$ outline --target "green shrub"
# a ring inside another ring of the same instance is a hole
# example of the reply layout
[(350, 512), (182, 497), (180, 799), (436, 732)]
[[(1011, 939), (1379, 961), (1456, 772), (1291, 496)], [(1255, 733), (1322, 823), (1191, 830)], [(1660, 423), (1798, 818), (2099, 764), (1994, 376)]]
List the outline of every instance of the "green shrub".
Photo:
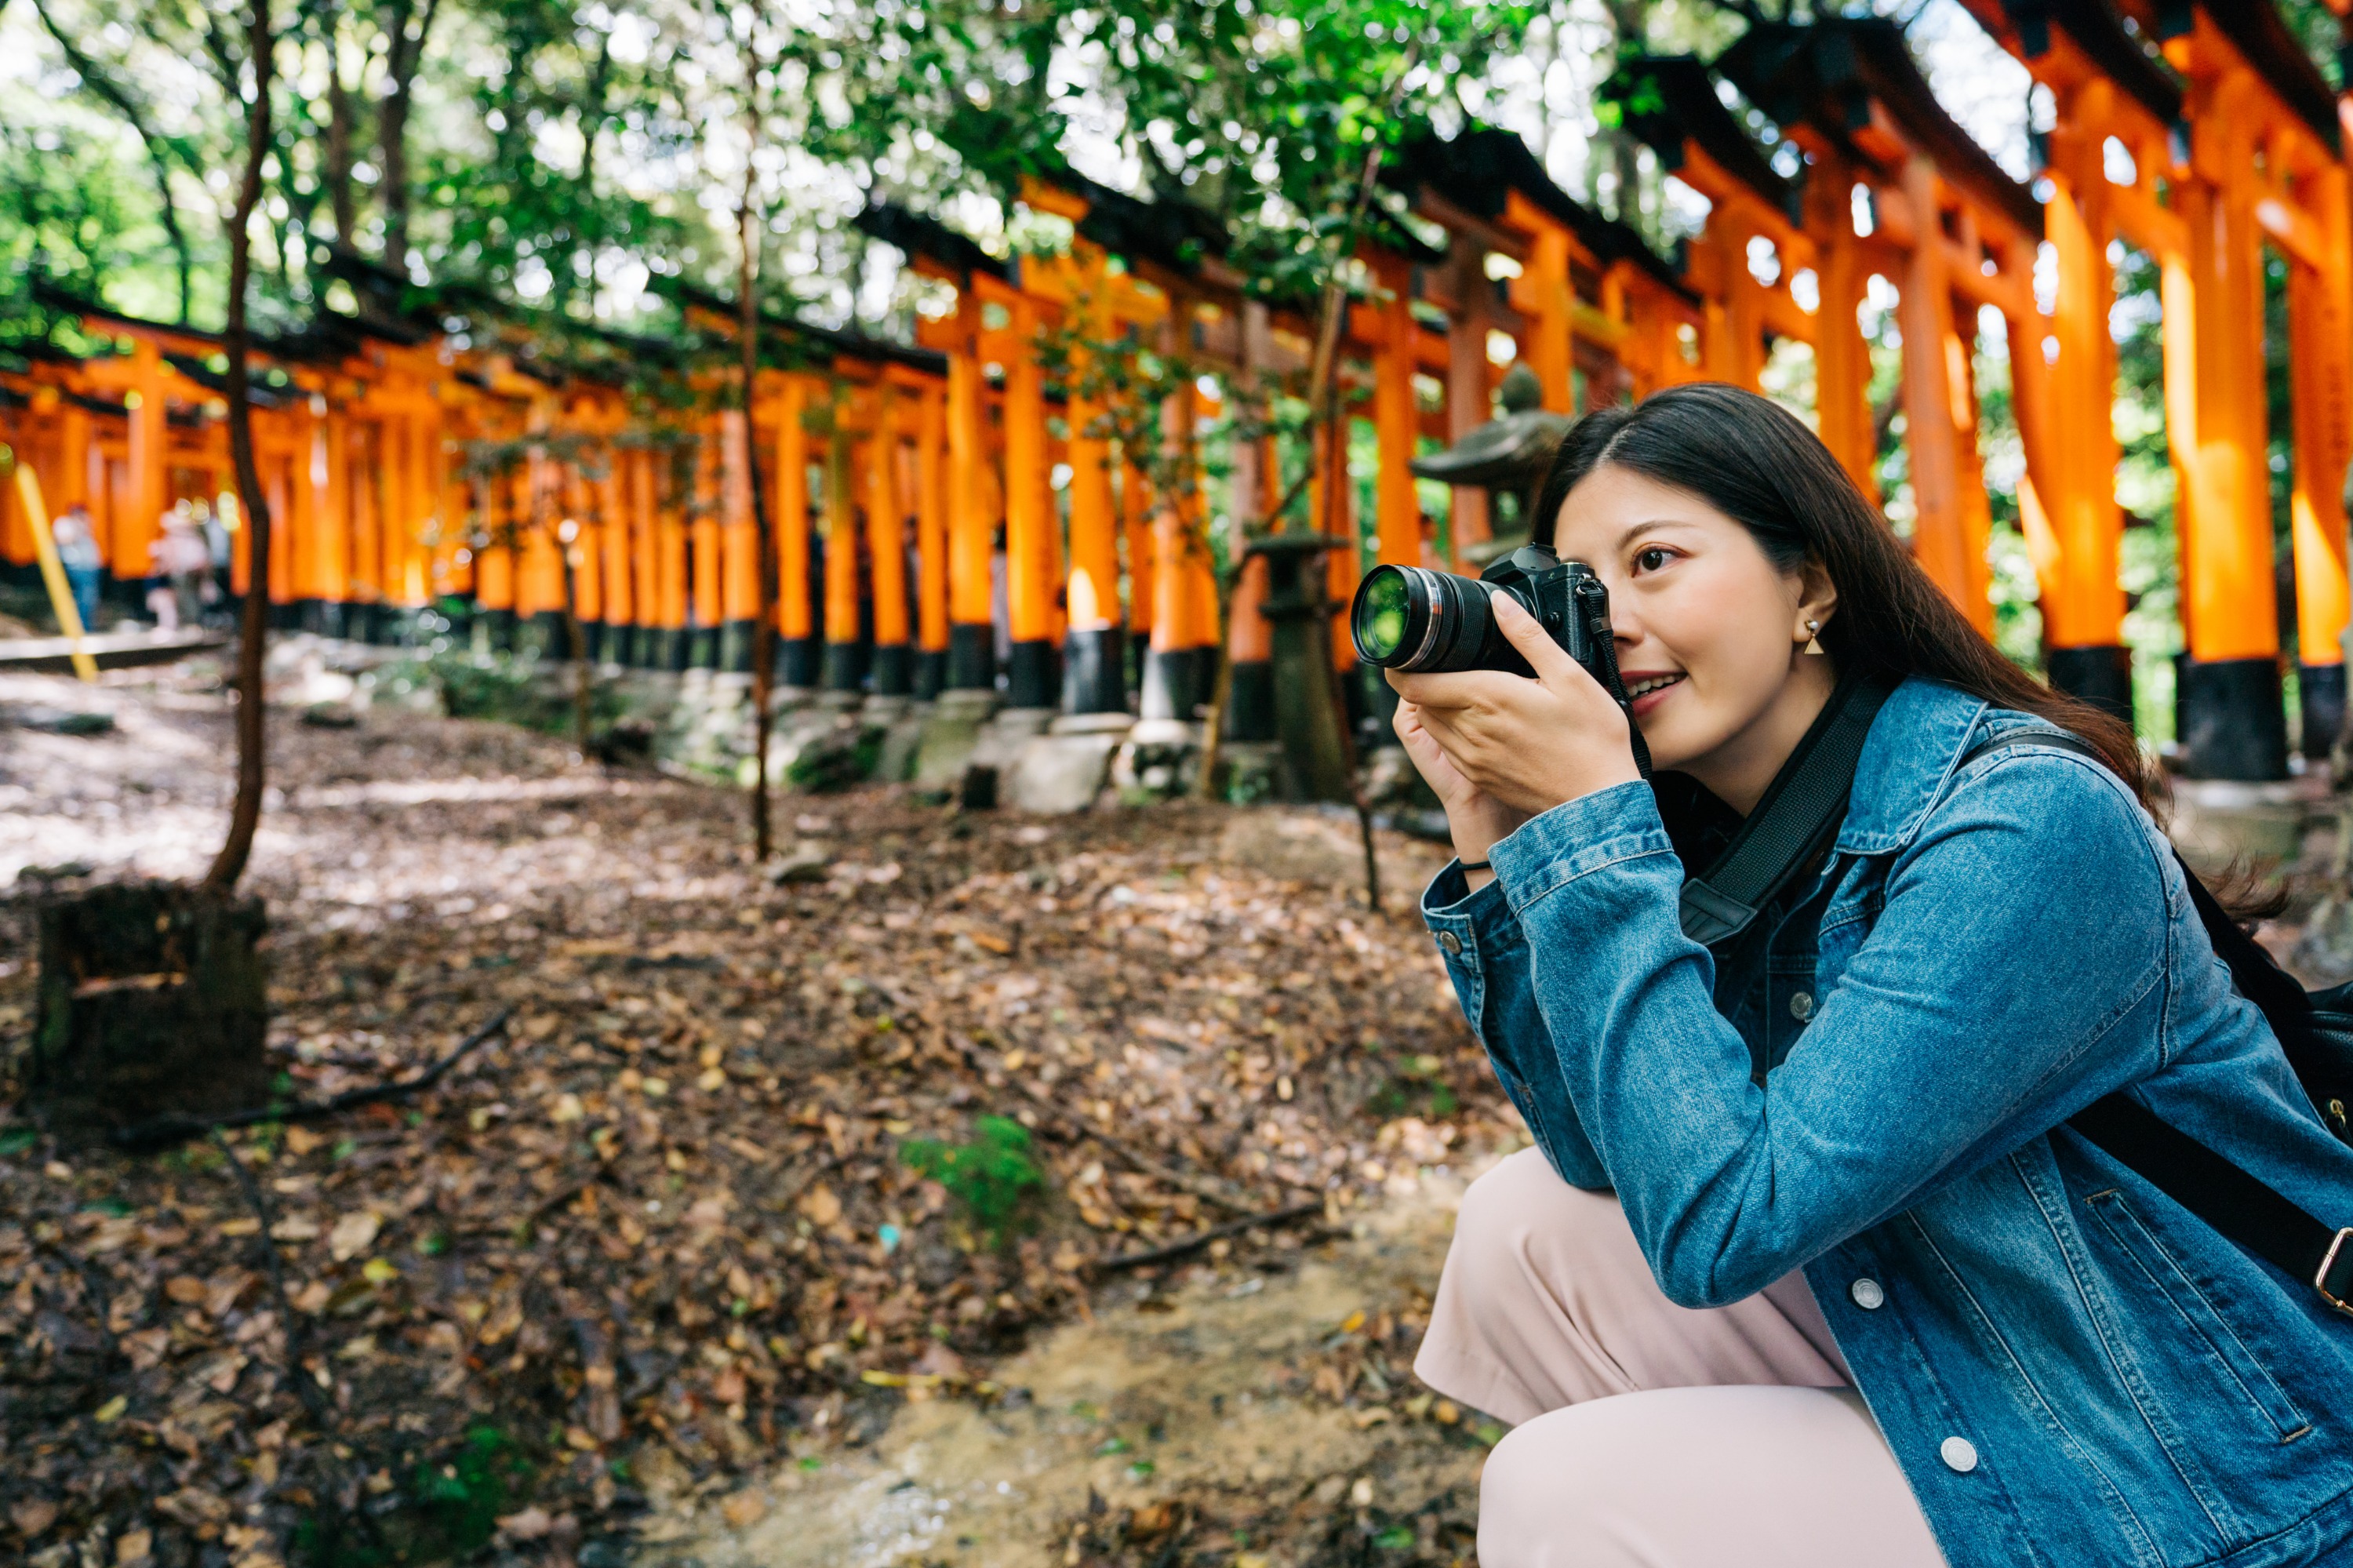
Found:
[(786, 782), (794, 789), (816, 795), (847, 790), (872, 777), (878, 766), (884, 731), (868, 727), (845, 745), (832, 737), (824, 738), (805, 748), (786, 768)]
[(901, 1159), (910, 1167), (945, 1188), (969, 1224), (993, 1245), (1001, 1245), (1029, 1222), (1031, 1201), (1046, 1187), (1045, 1176), (1029, 1154), (1030, 1134), (1019, 1123), (1002, 1117), (986, 1116), (977, 1118), (975, 1139), (960, 1146), (934, 1139), (913, 1140), (902, 1145)]
[(497, 1427), (480, 1424), (470, 1430), (463, 1444), (437, 1464), (419, 1465), (413, 1472), (397, 1506), (364, 1522), (345, 1517), (332, 1531), (316, 1513), (302, 1517), (295, 1529), (291, 1556), (303, 1568), (397, 1568), (401, 1565), (464, 1562), (480, 1552), (496, 1536), (499, 1517), (517, 1511), (528, 1498), (535, 1469), (515, 1439)]

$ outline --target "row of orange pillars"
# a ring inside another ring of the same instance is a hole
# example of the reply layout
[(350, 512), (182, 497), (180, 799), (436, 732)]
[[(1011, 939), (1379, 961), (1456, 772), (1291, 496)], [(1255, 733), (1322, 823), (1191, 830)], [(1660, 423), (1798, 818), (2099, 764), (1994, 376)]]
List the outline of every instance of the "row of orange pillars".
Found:
[[(1869, 450), (1852, 310), (1874, 274), (1893, 289), (1902, 346), (1902, 400), (1915, 556), (1982, 627), (1990, 625), (1986, 542), (1992, 514), (1980, 442), (1978, 323), (1999, 315), (2024, 462), (2014, 502), (2038, 582), (2047, 669), (2053, 683), (2130, 716), (2135, 688), (2118, 566), (2126, 516), (2117, 499), (2116, 267), (2126, 246), (2147, 253), (2161, 275), (2164, 424), (2173, 481), (2183, 652), (2174, 666), (2178, 766), (2193, 777), (2257, 780), (2284, 777), (2291, 749), (2283, 678), (2296, 675), (2302, 753), (2325, 758), (2344, 726), (2348, 594), (2345, 487), (2353, 448), (2353, 238), (2348, 235), (2342, 105), (2266, 0), (2191, 5), (2101, 0), (1968, 0), (1969, 10), (2049, 95), (2031, 178), (2014, 180), (1942, 111), (1890, 23), (1757, 26), (1718, 58), (1634, 61), (1614, 85), (1632, 123), (1714, 206), (1685, 270), (1716, 309), (1813, 344), (1820, 430), (1842, 459)], [(2284, 475), (2290, 547), (2275, 547), (2266, 358), (2285, 361), (2293, 423)], [(2287, 342), (2265, 344), (2265, 252), (2285, 264)], [(1724, 104), (1723, 82), (1776, 127), (1781, 157), (1768, 161)], [(2293, 661), (2282, 655), (2283, 589), (2295, 621)], [(1746, 323), (1728, 339), (1756, 352), (1760, 334)], [(1725, 378), (1753, 382), (1754, 360)]]
[[(265, 482), (287, 532), (268, 589), (292, 622), (405, 630), (437, 606), (470, 617), (492, 641), (579, 613), (600, 656), (633, 663), (743, 668), (759, 597), (749, 497), (755, 471), (778, 528), (780, 670), (788, 683), (911, 694), (994, 689), (1016, 705), (1191, 717), (1209, 696), (1219, 654), (1233, 664), (1227, 736), (1254, 739), (1275, 726), (1271, 621), (1344, 605), (1363, 561), (1438, 562), (1433, 513), (1446, 514), (1454, 565), (1491, 530), (1489, 494), (1466, 487), (1433, 505), (1408, 463), (1486, 421), (1505, 365), (1533, 370), (1546, 408), (1566, 413), (1702, 377), (1758, 387), (1777, 339), (1810, 349), (1816, 428), (1859, 482), (1877, 493), (1882, 436), (1857, 307), (1878, 278), (1897, 302), (1904, 462), (1915, 557), (1982, 629), (1992, 626), (1977, 323), (1999, 314), (2025, 461), (2014, 498), (2039, 584), (2047, 668), (2056, 684), (2129, 714), (2111, 316), (2118, 246), (2144, 250), (2162, 273), (2164, 387), (2186, 649), (2175, 670), (2179, 765), (2198, 777), (2276, 779), (2289, 768), (2284, 675), (2297, 676), (2302, 751), (2319, 758), (2343, 726), (2347, 461), (2353, 453), (2353, 293), (2341, 106), (2264, 0), (1966, 0), (1975, 16), (2048, 90), (2054, 115), (2031, 179), (2014, 180), (1939, 107), (1890, 22), (1760, 24), (1719, 58), (1631, 61), (1617, 83), (1628, 122), (1712, 209), (1674, 265), (1567, 196), (1514, 135), (1485, 130), (1401, 148), (1386, 173), (1414, 218), (1383, 223), (1362, 245), (1341, 347), (1350, 418), (1304, 451), (1236, 420), (1306, 365), (1314, 323), (1250, 298), (1214, 217), (1173, 202), (1145, 203), (1065, 174), (1023, 193), (1031, 211), (1068, 226), (1060, 248), (1003, 261), (937, 222), (881, 207), (861, 220), (938, 288), (910, 346), (776, 322), (797, 367), (763, 372), (747, 418), (712, 388), (702, 413), (649, 434), (616, 387), (414, 331), (375, 335), (347, 322), (329, 351), (289, 358), (263, 420)], [(108, 315), (128, 355), (0, 374), (0, 440), (105, 508), (118, 576), (136, 576), (160, 498), (210, 493), (227, 476), (209, 339)], [(1336, 535), (1317, 577), (1278, 595), (1254, 564), (1221, 599), (1202, 519), (1215, 510), (1238, 527)], [(1089, 403), (1085, 360), (1121, 344), (1194, 372), (1139, 420)], [(2284, 360), (2292, 387), (2285, 600), (2274, 532), (2266, 360)], [(2285, 264), (2288, 342), (2264, 344), (2265, 253)], [(479, 472), (464, 454), (490, 440), (522, 454), (507, 471)], [(0, 514), (0, 556), (28, 560), (16, 521)], [(2294, 663), (2282, 652), (2283, 603), (2295, 616)], [(728, 302), (685, 300), (722, 328)], [(1728, 82), (1756, 116), (1725, 108)]]
[[(2117, 499), (2116, 265), (2125, 245), (2151, 256), (2162, 278), (2163, 407), (2172, 473), (2183, 650), (2172, 668), (2178, 767), (2192, 777), (2263, 781), (2287, 774), (2292, 740), (2284, 685), (2294, 672), (2300, 751), (2324, 758), (2344, 726), (2348, 598), (2345, 487), (2353, 450), (2353, 262), (2341, 104), (2266, 0), (2158, 5), (2120, 0), (1969, 0), (1975, 16), (2048, 90), (2051, 118), (2030, 179), (2012, 177), (1940, 106), (1894, 23), (1876, 18), (1757, 25), (1720, 58), (1629, 61), (1611, 88), (1630, 125), (1711, 207), (1704, 228), (1666, 269), (1627, 230), (1578, 208), (1511, 137), (1482, 132), (1405, 150), (1389, 176), (1443, 244), (1392, 229), (1358, 252), (1374, 288), (1346, 330), (1376, 440), (1372, 547), (1380, 561), (1415, 563), (1433, 555), (1406, 463), (1426, 438), (1457, 438), (1487, 417), (1501, 362), (1516, 357), (1536, 371), (1546, 407), (1565, 412), (1702, 377), (1758, 387), (1777, 338), (1811, 350), (1814, 423), (1831, 451), (1874, 497), (1884, 469), (1859, 307), (1878, 279), (1895, 302), (1909, 537), (1916, 559), (1984, 631), (1993, 629), (1978, 332), (1999, 320), (2023, 461), (2012, 498), (2038, 582), (2046, 667), (2053, 683), (2130, 718), (2136, 704), (2119, 561), (2126, 516)], [(1019, 493), (1046, 493), (1019, 431), (1049, 423), (1029, 390), (1018, 344), (1048, 320), (1096, 317), (1093, 332), (1155, 332), (1166, 353), (1187, 347), (1219, 363), (1229, 388), (1298, 364), (1302, 337), (1240, 303), (1185, 217), (1069, 181), (1031, 204), (1075, 219), (1067, 253), (999, 267), (936, 226), (892, 214), (888, 233), (957, 300), (925, 333), (951, 365), (1005, 366), (1001, 421), (1009, 580), (1031, 579), (1031, 618), (1012, 627), (1016, 700), (1043, 700), (1057, 646), (1076, 671), (1107, 667), (1086, 645), (1118, 630), (1062, 618), (1059, 604), (1110, 605), (1081, 584), (1089, 548), (1108, 563), (1107, 492), (1071, 491), (1068, 597), (1056, 602), (1058, 530), (1020, 524)], [(1245, 576), (1224, 631), (1241, 696), (1266, 664), (1266, 630)], [(2274, 358), (2287, 369), (2286, 551), (2275, 547), (2267, 374)], [(1255, 524), (1281, 463), (1268, 448), (1233, 461), (1232, 515)], [(1484, 493), (1458, 489), (1451, 508), (1456, 552), (1487, 532)], [(2266, 252), (2285, 270), (2286, 342), (2265, 343)], [(1318, 524), (1354, 537), (1345, 486), (1319, 485)], [(1331, 559), (1333, 602), (1355, 581), (1353, 550)], [(1346, 471), (1336, 439), (1313, 454), (1319, 478)], [(1187, 429), (1199, 409), (1188, 392), (1166, 412), (1167, 429)], [(1112, 705), (1123, 694), (1081, 686), (1077, 704)], [(1155, 659), (1213, 627), (1153, 641)], [(1071, 471), (1104, 473), (1072, 440)], [(2295, 646), (2283, 652), (2284, 588)], [(1757, 117), (1734, 114), (1725, 83)]]

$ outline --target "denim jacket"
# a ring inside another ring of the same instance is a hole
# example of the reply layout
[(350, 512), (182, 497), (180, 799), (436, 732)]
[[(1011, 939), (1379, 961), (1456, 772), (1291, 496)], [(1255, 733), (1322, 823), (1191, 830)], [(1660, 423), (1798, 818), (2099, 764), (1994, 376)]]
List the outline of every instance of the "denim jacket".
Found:
[(1957, 766), (1979, 735), (2040, 722), (1917, 678), (1898, 688), (1875, 717), (1832, 851), (1740, 1004), (1716, 1008), (1713, 959), (1678, 928), (1679, 863), (1649, 787), (1614, 786), (1542, 813), (1493, 848), (1494, 882), (1468, 896), (1459, 866), (1441, 872), (1423, 903), (1464, 1012), (1549, 1161), (1572, 1184), (1615, 1191), (1664, 1295), (1690, 1308), (1730, 1303), (1800, 1267), (1953, 1568), (2178, 1568), (2353, 1562), (2353, 1319), (2332, 1312), (2312, 1288), (2241, 1251), (2063, 1122), (2120, 1087), (2331, 1224), (2353, 1224), (2353, 1160), (2313, 1113), (2266, 1024), (2214, 955), (2162, 833), (2117, 779), (2084, 758), (2013, 747)]

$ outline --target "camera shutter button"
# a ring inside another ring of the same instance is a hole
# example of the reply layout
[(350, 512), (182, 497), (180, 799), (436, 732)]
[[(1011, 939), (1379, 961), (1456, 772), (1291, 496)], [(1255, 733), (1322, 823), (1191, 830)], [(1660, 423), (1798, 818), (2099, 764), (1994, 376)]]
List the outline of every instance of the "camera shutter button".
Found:
[(1459, 937), (1451, 930), (1438, 932), (1436, 939), (1439, 946), (1450, 956), (1460, 956), (1463, 944)]

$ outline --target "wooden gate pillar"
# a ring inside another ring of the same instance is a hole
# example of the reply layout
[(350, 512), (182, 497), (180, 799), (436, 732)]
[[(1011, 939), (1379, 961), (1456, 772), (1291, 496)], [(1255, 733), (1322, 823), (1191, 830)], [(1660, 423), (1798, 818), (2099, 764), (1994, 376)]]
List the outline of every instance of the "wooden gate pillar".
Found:
[(801, 376), (784, 376), (777, 398), (776, 482), (772, 518), (779, 581), (776, 604), (778, 676), (783, 685), (800, 690), (817, 685), (820, 673), (820, 641), (816, 634), (810, 566), (810, 511), (808, 433), (806, 424), (809, 385)]
[(322, 630), (332, 635), (349, 635), (345, 611), (352, 596), (353, 497), (351, 418), (343, 409), (331, 407), (324, 422), (326, 491), (324, 497), (321, 591), (322, 599)]
[(905, 511), (898, 474), (900, 440), (896, 388), (886, 377), (874, 387), (873, 428), (867, 443), (867, 546), (870, 558), (874, 633), (873, 689), (878, 695), (910, 696), (913, 689), (913, 652), (911, 641), (905, 546)]
[(944, 389), (933, 383), (920, 393), (917, 416), (916, 492), (917, 626), (914, 689), (918, 698), (934, 698), (947, 683), (950, 642), (950, 614), (947, 546), (947, 500), (945, 493), (945, 402)]
[(847, 692), (861, 691), (866, 674), (866, 648), (860, 623), (860, 547), (854, 496), (852, 438), (847, 427), (848, 399), (838, 387), (834, 394), (825, 474), (824, 654), (823, 683), (827, 690)]
[(1071, 477), (1069, 494), (1070, 563), (1066, 588), (1069, 626), (1064, 651), (1073, 713), (1113, 713), (1125, 711), (1124, 650), (1118, 588), (1117, 522), (1112, 484), (1110, 447), (1098, 427), (1103, 410), (1073, 390), (1067, 403)]
[(2177, 725), (2184, 770), (2192, 777), (2260, 781), (2285, 777), (2286, 740), (2278, 659), (2279, 637), (2268, 480), (2262, 238), (2256, 218), (2253, 131), (2260, 123), (2257, 84), (2242, 68), (2193, 83), (2188, 119), (2192, 127), (2194, 178), (2178, 183), (2173, 191), (2189, 236), (2188, 268), (2194, 292), (2195, 421), (2168, 428), (2172, 442), (2193, 447), (2188, 525), (2179, 535), (2188, 655), (2180, 667)]
[(2306, 174), (2300, 193), (2323, 238), (2322, 266), (2290, 265), (2289, 297), (2295, 459), (2291, 507), (2296, 592), (2302, 753), (2312, 763), (2327, 758), (2343, 729), (2347, 700), (2344, 638), (2348, 620), (2348, 531), (2343, 486), (2353, 454), (2353, 235), (2348, 235), (2347, 169), (2328, 164)]
[[(326, 492), (329, 479), (323, 412), (314, 399), (302, 399), (289, 409), (288, 421), (292, 435), (292, 509), (283, 524), (289, 561), (290, 616), (302, 630), (322, 630), (323, 535), (326, 524)], [(134, 462), (134, 493), (138, 485)]]
[(607, 440), (597, 455), (601, 474), (595, 480), (593, 509), (598, 524), (600, 548), (599, 572), (602, 599), (602, 628), (598, 658), (606, 663), (626, 664), (634, 661), (638, 609), (632, 568), (633, 532), (630, 512), (624, 500), (623, 454)]
[(1059, 693), (1053, 629), (1055, 510), (1050, 488), (1046, 403), (1038, 342), (1042, 323), (1039, 305), (1018, 295), (1008, 305), (1011, 314), (1004, 404), (1007, 606), (1010, 636), (1008, 701), (1012, 707), (1046, 708), (1055, 707)]
[[(1982, 632), (1992, 630), (1982, 508), (1982, 479), (1976, 463), (1975, 416), (1967, 342), (1957, 329), (1934, 167), (1927, 160), (1915, 156), (1905, 171), (1904, 186), (1915, 234), (1901, 288), (1899, 313), (1903, 341), (1903, 380), (1915, 513), (1912, 546), (1915, 557), (1939, 588)], [(1979, 504), (1972, 507), (1968, 493), (1974, 487)]]
[(2118, 577), (2123, 520), (2114, 489), (2118, 451), (2113, 428), (2116, 360), (2109, 325), (2115, 286), (2106, 251), (2111, 230), (2104, 152), (2114, 88), (2096, 79), (2061, 96), (2049, 173), (2054, 192), (2044, 207), (2046, 235), (2053, 249), (2057, 272), (2056, 313), (2051, 327), (2059, 353), (2045, 379), (2051, 397), (2042, 414), (2048, 478), (2040, 487), (2054, 548), (2051, 569), (2039, 572), (2050, 674), (2053, 685), (2132, 721), (2131, 661), (2122, 633), (2125, 601)]
[(168, 504), (166, 399), (160, 347), (153, 338), (142, 335), (133, 342), (132, 372), (138, 405), (129, 410), (129, 503), (115, 520), (113, 566), (116, 576), (143, 577), (149, 573), (149, 546), (159, 536), (162, 515)]
[(759, 613), (759, 554), (752, 508), (754, 443), (752, 421), (745, 410), (731, 408), (720, 413), (713, 432), (717, 437), (721, 510), (719, 541), (721, 558), (720, 650), (715, 667), (738, 673), (750, 671), (754, 627)]
[(1388, 297), (1376, 308), (1377, 341), (1373, 354), (1374, 410), (1378, 464), (1375, 488), (1377, 561), (1382, 564), (1419, 565), (1421, 555), (1419, 500), (1409, 464), (1417, 453), (1420, 418), (1413, 383), (1419, 327), (1411, 312), (1411, 268), (1401, 260), (1385, 255), (1378, 259), (1375, 273)]
[(1816, 398), (1820, 433), (1826, 446), (1874, 506), (1878, 503), (1876, 435), (1869, 397), (1872, 366), (1857, 313), (1865, 293), (1869, 270), (1861, 238), (1855, 234), (1852, 208), (1852, 174), (1841, 160), (1826, 156), (1812, 169), (1805, 191), (1807, 229), (1817, 240), (1819, 303), (1816, 319)]
[[(1208, 696), (1194, 676), (1198, 661), (1192, 654), (1195, 617), (1190, 599), (1191, 553), (1201, 546), (1189, 524), (1198, 512), (1198, 497), (1186, 493), (1185, 478), (1173, 471), (1190, 456), (1197, 415), (1193, 387), (1187, 382), (1166, 396), (1161, 408), (1162, 465), (1170, 482), (1153, 487), (1153, 616), (1140, 701), (1142, 717), (1191, 722), (1198, 705)], [(1182, 297), (1171, 301), (1170, 323), (1190, 319)], [(1179, 328), (1167, 327), (1171, 339)]]
[[(1458, 304), (1448, 334), (1447, 428), (1450, 440), (1457, 442), (1493, 417), (1492, 390), (1486, 339), (1493, 325), (1494, 287), (1485, 275), (1486, 249), (1465, 235), (1453, 238), (1454, 289)], [(1465, 546), (1486, 542), (1493, 532), (1487, 491), (1482, 486), (1460, 485), (1451, 489), (1450, 507), (1451, 534), (1458, 567), (1462, 564)]]
[(996, 673), (992, 595), (993, 509), (987, 499), (988, 449), (986, 406), (977, 342), (981, 325), (982, 304), (968, 286), (960, 294), (955, 325), (955, 346), (947, 355), (945, 417), (947, 514), (948, 663), (947, 684), (952, 689), (994, 690)]

